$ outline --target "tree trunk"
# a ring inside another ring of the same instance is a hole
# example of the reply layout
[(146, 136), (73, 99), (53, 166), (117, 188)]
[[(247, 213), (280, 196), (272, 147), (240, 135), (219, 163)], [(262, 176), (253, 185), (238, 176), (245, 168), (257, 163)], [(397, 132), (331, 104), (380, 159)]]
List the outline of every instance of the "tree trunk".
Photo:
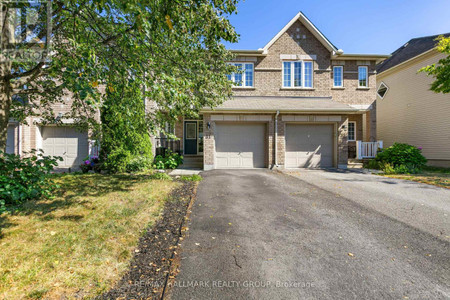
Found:
[(6, 151), (6, 142), (8, 125), (9, 119), (9, 115), (11, 104), (11, 87), (9, 81), (2, 81), (0, 88), (0, 151)]
[(6, 51), (14, 41), (14, 27), (10, 21), (8, 8), (3, 2), (0, 6), (0, 21), (3, 25), (1, 33), (0, 55), (0, 151), (6, 151), (6, 142), (8, 125), (11, 105), (11, 94), (12, 88), (10, 79), (6, 77), (11, 74), (12, 63), (11, 59), (4, 54)]

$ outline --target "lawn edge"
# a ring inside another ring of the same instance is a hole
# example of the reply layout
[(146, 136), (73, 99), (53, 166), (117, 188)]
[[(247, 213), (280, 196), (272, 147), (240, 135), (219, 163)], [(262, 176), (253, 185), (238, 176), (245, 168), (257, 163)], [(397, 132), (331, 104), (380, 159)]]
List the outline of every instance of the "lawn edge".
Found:
[(179, 241), (182, 234), (182, 229), (187, 220), (187, 214), (195, 198), (197, 182), (183, 182), (181, 186), (176, 188), (170, 192), (161, 214), (161, 215), (152, 226), (148, 228), (140, 239), (131, 259), (128, 269), (111, 289), (101, 295), (98, 296), (94, 299), (161, 299), (170, 276), (172, 267), (172, 262), (176, 253)]

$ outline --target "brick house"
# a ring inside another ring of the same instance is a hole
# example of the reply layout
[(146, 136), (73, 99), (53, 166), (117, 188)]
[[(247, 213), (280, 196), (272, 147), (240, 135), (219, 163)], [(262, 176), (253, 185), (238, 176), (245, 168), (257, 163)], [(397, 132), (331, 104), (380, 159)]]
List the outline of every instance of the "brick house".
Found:
[[(262, 168), (332, 167), (347, 168), (348, 158), (356, 155), (356, 141), (376, 141), (376, 126), (374, 102), (376, 98), (376, 64), (389, 56), (383, 55), (357, 54), (346, 54), (331, 43), (300, 11), (264, 48), (253, 50), (234, 50), (236, 57), (233, 62), (243, 71), (228, 76), (234, 83), (234, 96), (215, 109), (203, 108), (199, 120), (179, 119), (172, 132), (180, 139), (173, 141), (158, 137), (154, 139), (155, 146), (178, 150), (185, 156), (185, 167), (200, 167), (206, 170), (222, 168)], [(76, 167), (84, 157), (95, 152), (87, 133), (81, 133), (68, 126), (41, 126), (30, 121), (30, 126), (11, 123), (8, 129), (7, 151), (18, 153), (36, 148), (43, 148), (46, 154), (64, 156), (64, 161), (60, 167)], [(66, 102), (57, 107), (62, 113), (70, 109), (70, 98)]]
[(233, 97), (214, 109), (203, 108), (200, 120), (190, 120), (180, 119), (174, 129), (174, 133), (179, 139), (179, 146), (188, 167), (201, 167), (206, 170), (225, 168), (252, 168), (256, 167), (301, 168), (330, 167), (347, 168), (348, 158), (356, 155), (356, 141), (376, 141), (376, 126), (374, 102), (376, 98), (376, 64), (389, 56), (383, 55), (359, 54), (346, 54), (334, 46), (300, 11), (265, 47), (257, 50), (234, 50), (236, 57), (232, 63), (243, 71), (228, 76), (234, 82)]

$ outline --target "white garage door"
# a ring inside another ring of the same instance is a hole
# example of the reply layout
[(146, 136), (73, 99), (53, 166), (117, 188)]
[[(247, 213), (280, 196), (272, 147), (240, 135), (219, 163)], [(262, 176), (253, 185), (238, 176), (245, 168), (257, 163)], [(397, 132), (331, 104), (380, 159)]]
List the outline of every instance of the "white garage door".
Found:
[(328, 125), (286, 124), (286, 168), (322, 168), (333, 167), (333, 125)]
[(17, 126), (9, 125), (7, 129), (7, 138), (6, 149), (6, 153), (12, 154), (16, 153), (14, 152), (15, 148), (15, 137), (17, 129)]
[(261, 168), (266, 166), (265, 161), (265, 150), (266, 146), (265, 141), (265, 130), (266, 126), (265, 124), (221, 123), (217, 123), (215, 129), (216, 153), (216, 168)]
[(82, 133), (71, 127), (64, 127), (46, 126), (41, 129), (42, 137), (42, 146), (45, 155), (60, 156), (65, 160), (59, 163), (59, 167), (76, 167), (80, 165), (85, 157), (88, 155), (88, 138), (87, 133)]

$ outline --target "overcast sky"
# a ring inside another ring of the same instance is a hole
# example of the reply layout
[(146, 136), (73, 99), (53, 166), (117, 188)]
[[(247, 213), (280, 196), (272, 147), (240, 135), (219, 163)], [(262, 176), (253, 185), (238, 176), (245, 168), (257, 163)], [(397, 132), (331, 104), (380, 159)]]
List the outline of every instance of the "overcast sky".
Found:
[(238, 14), (230, 17), (232, 23), (241, 36), (238, 44), (227, 44), (228, 49), (256, 49), (261, 48), (273, 38), (298, 12), (302, 11), (321, 32), (337, 47), (343, 49), (345, 53), (362, 53), (389, 54), (412, 38), (432, 35), (450, 32), (450, 0), (248, 0), (239, 2), (238, 9)]

